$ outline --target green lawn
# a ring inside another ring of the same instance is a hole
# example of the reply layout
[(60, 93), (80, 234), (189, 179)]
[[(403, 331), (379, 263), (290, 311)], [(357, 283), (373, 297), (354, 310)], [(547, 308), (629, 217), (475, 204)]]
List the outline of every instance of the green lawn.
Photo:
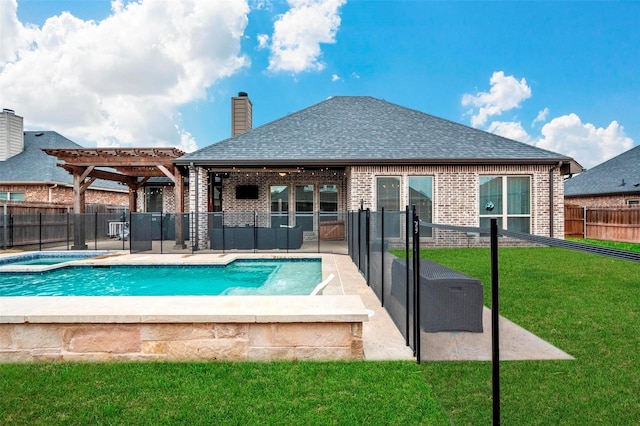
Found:
[(0, 425), (89, 425), (93, 424), (144, 425), (167, 424), (246, 425), (445, 425), (449, 423), (439, 403), (434, 397), (417, 364), (412, 362), (307, 362), (241, 363), (214, 362), (208, 363), (32, 364), (0, 364)]
[[(575, 357), (575, 361), (513, 361), (501, 363), (502, 416), (503, 424), (526, 425), (640, 424), (640, 275), (640, 263), (620, 260), (555, 248), (502, 248), (499, 252), (500, 286), (500, 313)], [(422, 363), (425, 377), (456, 425), (487, 424), (491, 416), (491, 363), (465, 362), (461, 363)], [(490, 305), (489, 249), (446, 249), (423, 251), (423, 256), (481, 279), (485, 285), (485, 304)]]
[[(225, 363), (93, 364), (0, 364), (0, 424), (256, 424), (433, 425), (453, 423), (457, 425), (485, 425), (491, 423), (491, 364), (487, 362), (382, 362)], [(590, 424), (625, 425), (640, 424), (640, 264), (556, 248), (500, 248), (500, 313), (577, 358), (573, 361), (510, 361), (502, 363), (502, 423), (506, 425), (575, 425)], [(485, 302), (489, 304), (489, 249), (425, 250), (422, 255), (481, 279), (485, 285)]]

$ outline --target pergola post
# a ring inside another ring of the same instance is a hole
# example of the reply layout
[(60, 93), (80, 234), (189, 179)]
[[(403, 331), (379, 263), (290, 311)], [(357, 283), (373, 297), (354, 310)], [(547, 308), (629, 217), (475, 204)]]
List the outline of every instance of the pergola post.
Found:
[(175, 211), (176, 215), (175, 222), (175, 233), (176, 239), (175, 248), (185, 249), (186, 247), (184, 240), (183, 226), (184, 212), (184, 179), (180, 171), (177, 166), (174, 167), (175, 185)]
[(85, 226), (85, 213), (86, 209), (85, 198), (85, 191), (82, 191), (82, 176), (75, 172), (73, 175), (74, 203), (74, 232), (73, 236), (74, 242), (72, 249), (77, 250), (86, 250), (88, 247), (86, 243)]

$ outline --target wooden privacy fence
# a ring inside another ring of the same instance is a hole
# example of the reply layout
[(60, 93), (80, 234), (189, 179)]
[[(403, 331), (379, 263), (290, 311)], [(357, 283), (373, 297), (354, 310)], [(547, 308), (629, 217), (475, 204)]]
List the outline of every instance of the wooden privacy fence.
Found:
[(618, 208), (606, 208), (602, 207), (594, 208), (590, 208), (572, 205), (565, 205), (565, 237), (593, 239), (637, 243), (640, 243), (640, 208), (636, 207)]

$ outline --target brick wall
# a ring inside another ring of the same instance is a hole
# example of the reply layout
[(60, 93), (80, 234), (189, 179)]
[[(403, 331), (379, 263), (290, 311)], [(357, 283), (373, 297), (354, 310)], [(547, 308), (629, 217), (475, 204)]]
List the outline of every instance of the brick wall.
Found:
[[(290, 185), (290, 210), (294, 210), (294, 187), (299, 184), (337, 184), (339, 188), (339, 211), (350, 211), (359, 209), (362, 200), (365, 208), (376, 209), (376, 176), (397, 176), (401, 178), (400, 198), (402, 207), (408, 203), (408, 176), (433, 176), (433, 199), (433, 223), (479, 227), (479, 176), (529, 176), (531, 180), (531, 232), (537, 235), (550, 236), (550, 215), (553, 215), (553, 236), (560, 237), (564, 235), (564, 195), (563, 178), (558, 169), (553, 168), (553, 212), (549, 212), (549, 172), (553, 166), (486, 165), (479, 166), (355, 166), (347, 169), (346, 173), (329, 171), (306, 171), (281, 177), (276, 173), (263, 172), (233, 173), (223, 181), (223, 211), (269, 212), (269, 185)], [(195, 209), (194, 183), (190, 184), (191, 194), (189, 202), (191, 211), (206, 212), (208, 207), (208, 172), (204, 169), (199, 170), (199, 206)], [(258, 200), (235, 200), (235, 189), (236, 185), (259, 185), (259, 196)], [(206, 241), (206, 230), (202, 228), (200, 236)], [(195, 174), (191, 171), (190, 182), (195, 182)], [(201, 227), (206, 227), (205, 221), (201, 221)], [(267, 225), (260, 221), (259, 226)]]
[[(397, 176), (401, 178), (400, 194), (401, 206), (408, 205), (408, 176), (433, 176), (433, 223), (475, 227), (479, 226), (479, 177), (483, 175), (508, 176), (526, 175), (531, 177), (531, 233), (538, 235), (549, 236), (549, 171), (552, 166), (493, 166), (380, 166), (352, 167), (349, 174), (350, 178), (347, 190), (348, 209), (357, 211), (363, 199), (365, 208), (376, 209), (376, 176)], [(558, 170), (554, 169), (553, 178), (554, 193), (553, 197), (554, 237), (564, 236), (564, 193), (563, 180)]]
[(570, 204), (593, 208), (596, 207), (628, 207), (628, 200), (640, 200), (640, 193), (636, 194), (606, 195), (601, 196), (579, 197), (565, 197), (565, 204)]
[[(37, 185), (0, 185), (0, 192), (20, 192), (25, 193), (25, 202), (36, 202), (40, 203), (45, 202), (73, 205), (73, 187), (68, 187), (39, 184)], [(99, 204), (119, 206), (128, 206), (128, 189), (123, 192), (118, 192), (92, 189), (91, 186), (85, 193), (85, 202), (91, 204)]]

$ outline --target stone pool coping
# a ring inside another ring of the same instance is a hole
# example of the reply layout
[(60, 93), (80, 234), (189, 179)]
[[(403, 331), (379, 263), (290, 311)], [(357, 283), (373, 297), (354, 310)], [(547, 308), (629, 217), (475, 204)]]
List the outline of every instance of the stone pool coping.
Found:
[(345, 296), (334, 296), (326, 295), (321, 297), (317, 296), (100, 296), (0, 297), (0, 324), (43, 323), (184, 323), (210, 322), (259, 323), (278, 322), (282, 323), (339, 322), (363, 322), (368, 320), (368, 314), (360, 297), (355, 295)]

